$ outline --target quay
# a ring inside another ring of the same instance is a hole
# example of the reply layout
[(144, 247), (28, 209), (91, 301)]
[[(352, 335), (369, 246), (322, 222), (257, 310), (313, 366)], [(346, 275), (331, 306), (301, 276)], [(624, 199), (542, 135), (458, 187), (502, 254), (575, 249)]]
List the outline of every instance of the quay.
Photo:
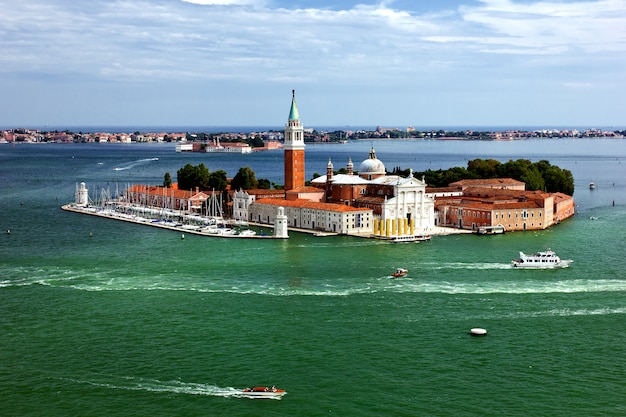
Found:
[[(251, 239), (285, 239), (285, 237), (280, 236), (260, 234), (252, 235), (225, 234), (215, 233), (211, 233), (209, 228), (205, 227), (180, 224), (181, 223), (169, 224), (161, 222), (156, 222), (149, 218), (135, 216), (108, 210), (99, 210), (94, 207), (83, 206), (72, 203), (61, 206), (61, 210), (77, 213), (90, 215), (98, 217), (124, 221), (137, 224), (144, 225), (180, 232), (184, 234), (190, 234), (211, 237), (228, 238)], [(269, 225), (263, 225), (264, 228)]]

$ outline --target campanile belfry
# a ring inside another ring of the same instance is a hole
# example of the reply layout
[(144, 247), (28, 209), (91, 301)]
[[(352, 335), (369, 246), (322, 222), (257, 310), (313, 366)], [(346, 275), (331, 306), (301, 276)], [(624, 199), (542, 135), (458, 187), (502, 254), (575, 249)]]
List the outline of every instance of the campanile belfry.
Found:
[(300, 120), (295, 98), (295, 90), (292, 90), (292, 101), (288, 121), (285, 126), (284, 135), (284, 167), (285, 191), (292, 190), (304, 186), (305, 182), (304, 135), (304, 130)]

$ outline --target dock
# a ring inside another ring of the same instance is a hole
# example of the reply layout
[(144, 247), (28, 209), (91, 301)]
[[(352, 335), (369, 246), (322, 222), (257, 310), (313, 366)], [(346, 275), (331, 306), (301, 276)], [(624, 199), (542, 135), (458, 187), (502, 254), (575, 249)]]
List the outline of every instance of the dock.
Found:
[(98, 217), (105, 218), (154, 227), (179, 232), (183, 234), (187, 234), (210, 237), (223, 238), (250, 239), (286, 239), (283, 237), (277, 237), (273, 235), (265, 235), (261, 234), (251, 235), (223, 234), (212, 232), (213, 228), (181, 224), (180, 223), (168, 224), (161, 222), (156, 222), (151, 219), (134, 215), (130, 215), (109, 210), (100, 210), (93, 207), (85, 206), (81, 206), (74, 204), (67, 204), (60, 207), (62, 210), (76, 213), (85, 214)]

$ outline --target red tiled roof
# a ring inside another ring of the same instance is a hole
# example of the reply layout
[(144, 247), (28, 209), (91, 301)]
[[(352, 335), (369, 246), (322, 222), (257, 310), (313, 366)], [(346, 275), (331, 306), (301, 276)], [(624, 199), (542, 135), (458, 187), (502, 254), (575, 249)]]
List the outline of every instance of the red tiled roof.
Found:
[(323, 192), (323, 190), (317, 187), (309, 186), (302, 186), (304, 187), (299, 187), (286, 191), (289, 193), (318, 193)]
[(289, 200), (269, 199), (261, 199), (256, 201), (256, 203), (268, 205), (289, 207), (304, 208), (337, 212), (358, 212), (367, 211), (371, 209), (356, 208), (351, 206), (340, 204), (314, 202), (304, 199)]

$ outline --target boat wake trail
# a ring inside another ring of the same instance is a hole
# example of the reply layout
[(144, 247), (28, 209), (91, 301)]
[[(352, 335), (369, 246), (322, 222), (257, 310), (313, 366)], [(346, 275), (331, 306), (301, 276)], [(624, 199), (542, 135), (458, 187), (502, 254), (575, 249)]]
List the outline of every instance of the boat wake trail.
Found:
[(222, 397), (240, 397), (243, 390), (230, 387), (221, 387), (208, 384), (181, 382), (183, 381), (162, 381), (154, 379), (149, 379), (133, 377), (107, 377), (105, 381), (68, 379), (72, 382), (110, 389), (134, 391), (140, 391), (160, 393), (192, 395), (198, 395)]
[(145, 158), (147, 159), (142, 159), (123, 165), (122, 166), (113, 168), (114, 171), (119, 171), (128, 170), (133, 168), (150, 162), (159, 160), (159, 158)]

